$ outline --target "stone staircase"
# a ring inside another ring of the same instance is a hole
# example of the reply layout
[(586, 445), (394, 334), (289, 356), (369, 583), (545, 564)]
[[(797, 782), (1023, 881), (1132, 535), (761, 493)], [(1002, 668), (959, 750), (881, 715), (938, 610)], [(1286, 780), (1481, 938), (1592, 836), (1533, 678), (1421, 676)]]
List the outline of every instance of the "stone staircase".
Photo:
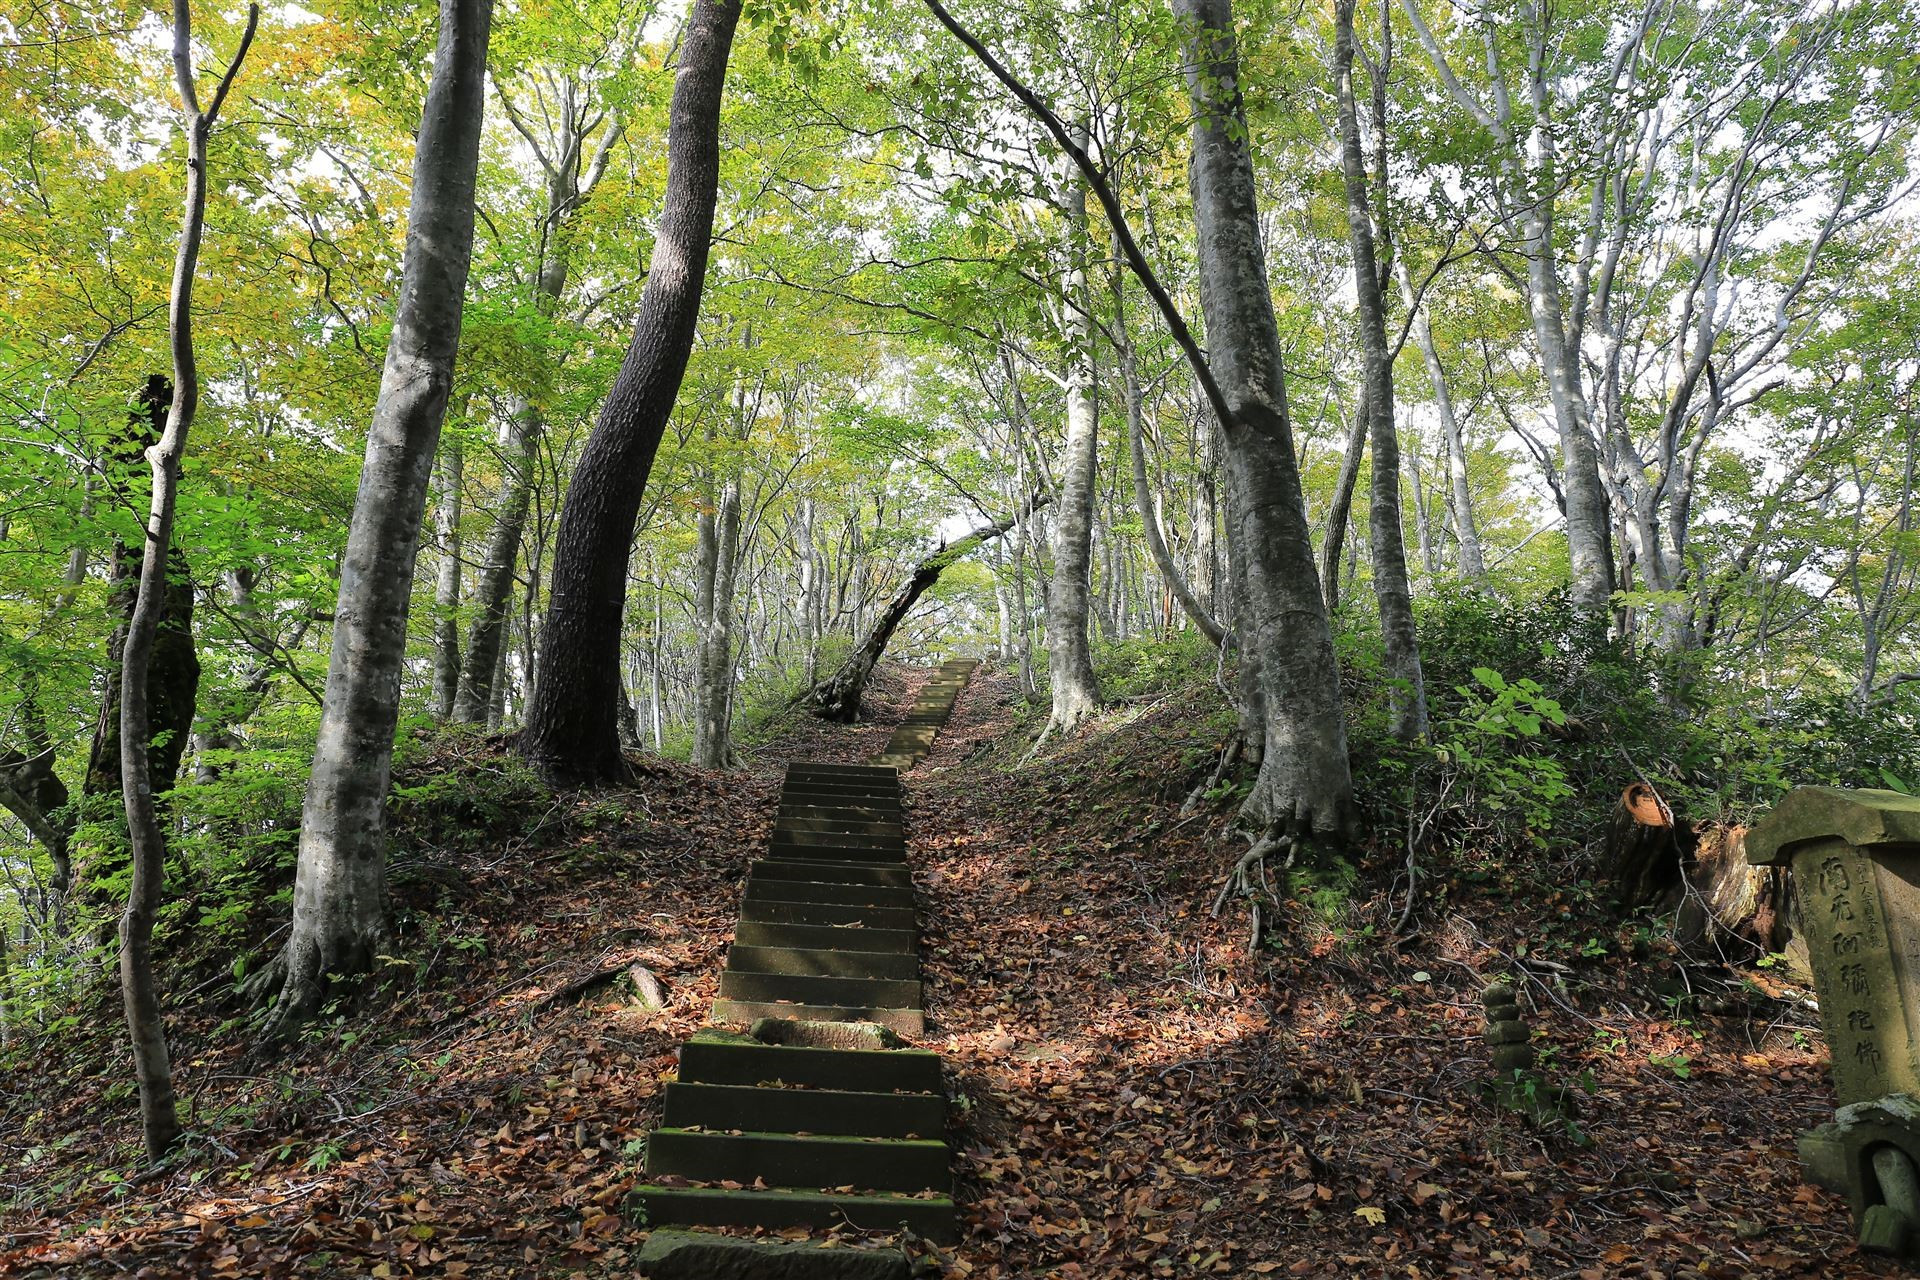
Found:
[[(631, 1203), (650, 1225), (907, 1229), (941, 1243), (958, 1238), (945, 1129), (946, 1101), (938, 1055), (900, 1042), (925, 1030), (917, 919), (906, 845), (900, 773), (924, 757), (977, 663), (958, 659), (940, 667), (873, 765), (793, 762), (785, 775), (769, 856), (753, 864), (713, 1016), (718, 1025), (698, 1031), (683, 1047), (678, 1078), (667, 1085), (664, 1122), (647, 1140), (646, 1184), (636, 1188)], [(679, 1240), (682, 1260), (671, 1275), (699, 1273)]]
[(906, 716), (899, 724), (886, 747), (873, 761), (874, 765), (893, 766), (903, 771), (915, 765), (929, 753), (938, 731), (945, 725), (959, 691), (967, 684), (979, 662), (973, 659), (952, 659), (942, 664), (933, 678), (920, 691)]

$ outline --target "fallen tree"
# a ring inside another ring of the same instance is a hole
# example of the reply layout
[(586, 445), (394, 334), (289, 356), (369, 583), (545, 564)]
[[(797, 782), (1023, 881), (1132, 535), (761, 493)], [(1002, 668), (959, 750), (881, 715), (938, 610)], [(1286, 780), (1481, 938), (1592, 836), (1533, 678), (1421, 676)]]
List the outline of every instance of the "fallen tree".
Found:
[(843, 724), (856, 719), (867, 682), (900, 623), (948, 566), (1029, 518), (1049, 500), (1036, 494), (1020, 512), (977, 528), (950, 544), (944, 543), (917, 563), (911, 575), (898, 589), (864, 639), (832, 677), (814, 686), (804, 698), (814, 715)]

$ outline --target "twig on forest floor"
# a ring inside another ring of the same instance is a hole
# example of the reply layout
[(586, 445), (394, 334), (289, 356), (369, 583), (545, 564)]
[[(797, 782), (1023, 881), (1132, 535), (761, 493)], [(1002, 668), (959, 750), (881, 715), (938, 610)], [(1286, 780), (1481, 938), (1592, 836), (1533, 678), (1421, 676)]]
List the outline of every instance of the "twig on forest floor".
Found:
[[(1298, 845), (1290, 835), (1263, 834), (1255, 840), (1230, 871), (1219, 891), (1210, 910), (1210, 917), (1218, 919), (1230, 896), (1246, 897), (1251, 903), (1251, 919), (1248, 957), (1256, 956), (1264, 931), (1264, 905), (1275, 897), (1267, 873), (1266, 858), (1270, 853), (1283, 848), (1289, 851), (1285, 865), (1291, 866)], [(1253, 879), (1257, 870), (1258, 880)]]
[(1199, 814), (1199, 802), (1220, 782), (1226, 771), (1238, 757), (1244, 744), (1244, 735), (1237, 729), (1229, 735), (1222, 748), (1213, 770), (1206, 781), (1197, 785), (1189, 794), (1179, 810), (1183, 821)]

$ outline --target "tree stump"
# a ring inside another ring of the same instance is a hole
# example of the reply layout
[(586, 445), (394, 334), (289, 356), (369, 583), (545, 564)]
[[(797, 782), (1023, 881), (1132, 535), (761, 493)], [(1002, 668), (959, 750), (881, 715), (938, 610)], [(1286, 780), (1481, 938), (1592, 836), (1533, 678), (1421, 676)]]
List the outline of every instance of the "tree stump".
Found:
[(1692, 833), (1682, 828), (1656, 790), (1645, 781), (1636, 781), (1625, 790), (1610, 822), (1606, 847), (1607, 864), (1615, 887), (1615, 901), (1624, 912), (1647, 908), (1663, 911), (1678, 905), (1685, 882), (1685, 862), (1691, 851)]

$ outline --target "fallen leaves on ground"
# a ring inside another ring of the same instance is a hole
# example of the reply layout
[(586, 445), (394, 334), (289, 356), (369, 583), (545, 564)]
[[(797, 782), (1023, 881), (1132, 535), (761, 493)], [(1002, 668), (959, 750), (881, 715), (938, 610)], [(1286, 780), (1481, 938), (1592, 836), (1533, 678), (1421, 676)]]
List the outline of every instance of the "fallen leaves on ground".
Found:
[[(1210, 767), (1205, 690), (1119, 711), (1048, 756), (1020, 765), (1012, 688), (983, 670), (909, 787), (915, 865), (925, 893), (930, 1044), (949, 1061), (964, 1244), (935, 1253), (947, 1276), (994, 1279), (1231, 1276), (1837, 1277), (1882, 1274), (1853, 1248), (1844, 1204), (1800, 1184), (1792, 1136), (1832, 1106), (1808, 1019), (1676, 1018), (1642, 995), (1633, 962), (1610, 957), (1557, 986), (1544, 968), (1523, 1002), (1556, 1079), (1585, 1078), (1580, 1146), (1488, 1102), (1478, 993), (1538, 930), (1538, 906), (1496, 886), (1423, 909), (1421, 932), (1395, 943), (1332, 927), (1290, 902), (1275, 947), (1250, 955), (1243, 912), (1209, 913), (1212, 897), (1241, 848), (1217, 808), (1182, 818), (1181, 800)], [(196, 1144), (176, 1168), (143, 1176), (111, 990), (98, 992), (91, 1030), (11, 1082), (1, 1106), (8, 1193), (0, 1274), (42, 1277), (449, 1276), (479, 1279), (628, 1276), (646, 1231), (621, 1213), (681, 1040), (705, 1021), (749, 862), (769, 832), (780, 765), (788, 758), (859, 760), (877, 750), (925, 673), (880, 672), (868, 720), (848, 728), (793, 715), (744, 769), (721, 775), (656, 763), (633, 790), (569, 798), (536, 847), (494, 850), (463, 863), (456, 897), (470, 933), (430, 936), (443, 902), (413, 902), (405, 981), (364, 1018), (325, 1025), (285, 1057), (256, 1052), (230, 999), (175, 997), (174, 1050)], [(667, 1007), (641, 1010), (601, 975), (638, 961), (666, 983)], [(578, 1004), (549, 998), (584, 982)]]

